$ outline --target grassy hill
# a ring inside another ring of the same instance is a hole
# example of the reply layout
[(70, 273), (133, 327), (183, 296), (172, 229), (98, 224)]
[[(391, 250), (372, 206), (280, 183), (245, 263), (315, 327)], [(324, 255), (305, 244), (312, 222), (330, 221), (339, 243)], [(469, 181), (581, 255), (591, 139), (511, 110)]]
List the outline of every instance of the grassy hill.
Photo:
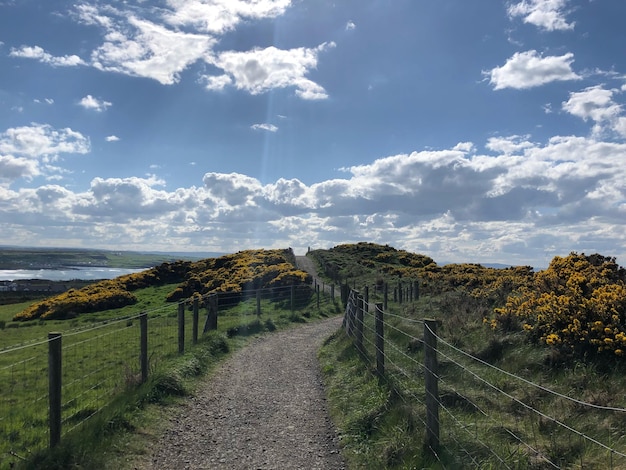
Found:
[(248, 250), (216, 258), (209, 258), (198, 261), (183, 261), (167, 262), (135, 274), (124, 275), (114, 279), (96, 282), (80, 289), (72, 289), (60, 294), (35, 303), (14, 316), (13, 321), (44, 320), (74, 318), (78, 315), (123, 307), (137, 303), (137, 298), (132, 292), (142, 289), (170, 284), (177, 284), (176, 289), (169, 293), (164, 301), (174, 302), (196, 295), (202, 296), (213, 293), (226, 292), (233, 294), (241, 294), (246, 290), (285, 286), (293, 284), (310, 282), (310, 275), (295, 268), (295, 258), (291, 249), (260, 250)]
[[(364, 353), (358, 354), (351, 339), (342, 331), (329, 340), (320, 353), (334, 418), (342, 432), (342, 442), (350, 468), (626, 468), (623, 443), (626, 439), (626, 398), (622, 392), (626, 385), (624, 355), (626, 348), (626, 272), (610, 257), (572, 253), (565, 257), (555, 257), (546, 270), (535, 272), (529, 267), (492, 268), (469, 263), (438, 266), (425, 256), (367, 242), (311, 252), (326, 275), (363, 291), (369, 285), (370, 302), (383, 300), (377, 285), (419, 284), (419, 296), (401, 303), (391, 300), (385, 314), (386, 375), (382, 380), (376, 376), (373, 314), (364, 315)], [(441, 446), (435, 454), (424, 448), (425, 392), (423, 378), (423, 319), (436, 319), (439, 341), (439, 381)]]

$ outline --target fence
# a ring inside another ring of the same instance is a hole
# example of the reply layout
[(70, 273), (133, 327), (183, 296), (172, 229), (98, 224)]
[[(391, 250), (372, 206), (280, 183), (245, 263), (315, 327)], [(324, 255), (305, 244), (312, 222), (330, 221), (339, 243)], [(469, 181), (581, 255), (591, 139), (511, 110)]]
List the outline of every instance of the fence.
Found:
[(382, 381), (395, 391), (396, 395), (415, 410), (424, 432), (424, 444), (443, 467), (462, 468), (626, 468), (626, 409), (598, 404), (602, 397), (597, 397), (596, 403), (575, 398), (504, 370), (466, 352), (437, 334), (437, 321), (412, 318), (385, 311), (383, 303), (369, 304), (366, 296), (352, 289), (348, 295), (343, 324), (356, 349)]
[(296, 314), (304, 309), (335, 301), (319, 285), (309, 286), (298, 285), (275, 288), (223, 293), (187, 299), (176, 304), (168, 304), (133, 315), (102, 322), (87, 328), (68, 331), (63, 333), (51, 332), (46, 340), (0, 350), (0, 469), (11, 468), (14, 462), (27, 459), (33, 452), (57, 445), (65, 436), (100, 412), (124, 392), (145, 382), (149, 375), (161, 369), (166, 361), (183, 353), (197, 342), (200, 335), (218, 328), (218, 309), (220, 314), (220, 330), (236, 332), (236, 325), (240, 323), (241, 313), (231, 306), (238, 304), (249, 305), (250, 316), (262, 316), (263, 308), (270, 309), (268, 302), (282, 302), (281, 307)]

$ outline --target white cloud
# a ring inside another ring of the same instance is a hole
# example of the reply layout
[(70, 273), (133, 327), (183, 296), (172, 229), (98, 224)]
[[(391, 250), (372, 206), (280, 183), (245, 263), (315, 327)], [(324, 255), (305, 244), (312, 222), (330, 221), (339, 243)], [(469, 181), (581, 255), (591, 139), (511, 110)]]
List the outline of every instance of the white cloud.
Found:
[[(48, 223), (47, 235), (54, 236), (55, 227), (63, 227), (66, 239), (98, 240), (98, 244), (115, 246), (120, 237), (129, 241), (127, 246), (163, 248), (184, 244), (191, 250), (214, 244), (216, 251), (235, 251), (243, 247), (324, 246), (366, 239), (428, 254), (441, 261), (465, 260), (500, 261), (538, 264), (545, 259), (545, 246), (550, 246), (550, 256), (576, 250), (624, 256), (626, 252), (615, 251), (617, 246), (626, 246), (626, 190), (622, 182), (626, 180), (626, 144), (573, 136), (557, 136), (542, 144), (520, 135), (491, 138), (485, 145), (494, 155), (477, 154), (474, 146), (463, 141), (449, 149), (421, 151), (390, 156), (346, 169), (348, 176), (307, 185), (296, 179), (281, 179), (265, 185), (253, 177), (238, 173), (205, 173), (202, 185), (166, 190), (165, 182), (153, 176), (145, 178), (95, 178), (86, 192), (75, 192), (54, 184), (14, 192), (0, 184), (0, 213), (13, 224), (2, 233), (19, 233), (24, 243), (42, 236)], [(0, 169), (7, 179), (39, 171), (36, 159), (5, 156), (0, 159)]]
[(564, 110), (571, 114), (579, 117), (585, 120), (589, 119), (598, 122), (614, 119), (622, 112), (622, 106), (614, 102), (612, 98), (615, 91), (605, 89), (599, 85), (587, 88), (580, 92), (574, 92), (570, 93), (569, 99), (562, 104)]
[(130, 16), (124, 26), (119, 25), (109, 26), (104, 43), (92, 52), (91, 61), (92, 65), (101, 70), (117, 72), (135, 76), (150, 78), (156, 80), (162, 84), (169, 85), (176, 83), (180, 80), (180, 73), (207, 53), (215, 42), (213, 38), (203, 35), (170, 30), (161, 25), (134, 16)]
[(120, 140), (121, 139), (117, 136), (115, 135), (112, 135), (105, 137), (105, 139), (108, 142), (116, 142)]
[(495, 90), (508, 88), (519, 89), (526, 89), (543, 85), (556, 81), (578, 80), (582, 78), (571, 69), (571, 64), (574, 60), (572, 53), (567, 53), (561, 56), (551, 56), (543, 57), (535, 49), (524, 52), (516, 53), (502, 66), (483, 73), (488, 77)]
[(38, 46), (13, 49), (10, 56), (36, 59), (52, 65), (90, 65), (100, 70), (153, 79), (164, 85), (177, 84), (181, 79), (181, 74), (194, 63), (203, 61), (224, 71), (222, 75), (202, 75), (199, 80), (209, 91), (219, 91), (230, 85), (253, 94), (260, 94), (274, 88), (294, 87), (297, 96), (305, 100), (327, 99), (327, 92), (322, 86), (306, 77), (309, 72), (317, 67), (319, 53), (335, 46), (334, 42), (324, 43), (315, 48), (298, 48), (283, 50), (273, 47), (243, 51), (215, 52), (214, 48), (219, 42), (220, 36), (235, 29), (241, 22), (279, 17), (291, 6), (291, 0), (167, 0), (164, 8), (159, 9), (139, 6), (104, 4), (79, 4), (74, 7), (72, 18), (83, 24), (100, 28), (103, 33), (103, 42), (91, 52), (88, 64), (77, 56), (54, 57)]
[[(274, 88), (295, 87), (297, 95), (303, 99), (313, 100), (327, 98), (327, 94), (323, 87), (305, 77), (308, 72), (317, 66), (318, 54), (336, 45), (332, 43), (324, 43), (315, 48), (299, 48), (287, 50), (282, 50), (272, 46), (264, 49), (256, 49), (244, 52), (231, 51), (219, 53), (217, 57), (212, 60), (214, 65), (224, 70), (232, 80), (235, 87), (249, 92), (253, 94), (260, 94)], [(214, 88), (221, 88), (229, 83), (223, 76), (217, 77), (204, 76), (204, 79)]]
[(263, 130), (271, 132), (276, 132), (278, 131), (278, 127), (272, 124), (266, 123), (262, 123), (260, 124), (254, 124), (250, 127), (254, 130)]
[(83, 154), (90, 152), (90, 141), (80, 133), (68, 128), (62, 129), (55, 129), (48, 125), (32, 124), (33, 125), (8, 129), (0, 135), (0, 182), (9, 183), (21, 177), (28, 179), (44, 174), (49, 178), (53, 178), (67, 171), (52, 164), (57, 159), (59, 154), (70, 154), (74, 153)]
[(55, 56), (52, 55), (39, 46), (22, 46), (19, 48), (12, 48), (9, 55), (12, 57), (34, 59), (52, 66), (57, 66), (61, 67), (66, 66), (68, 67), (81, 65), (85, 65), (85, 63), (80, 57), (75, 55)]
[(167, 4), (172, 10), (164, 14), (164, 18), (167, 23), (178, 27), (192, 27), (199, 31), (214, 34), (222, 34), (234, 29), (242, 20), (251, 19), (273, 18), (282, 15), (291, 4), (291, 0), (257, 0), (253, 1), (235, 0), (214, 0), (210, 1), (196, 0), (168, 0)]
[(84, 108), (94, 110), (98, 112), (104, 111), (113, 104), (112, 103), (104, 100), (99, 100), (91, 95), (87, 95), (81, 99), (78, 104)]
[(57, 155), (61, 153), (75, 153), (84, 154), (90, 152), (90, 146), (89, 139), (81, 134), (69, 128), (59, 129), (54, 129), (51, 125), (33, 123), (31, 126), (26, 126), (8, 129), (4, 132), (0, 134), (0, 153), (19, 155), (31, 158), (47, 157)]
[(346, 31), (350, 31), (356, 29), (356, 26), (354, 22), (352, 21), (348, 21), (346, 24), (345, 29)]
[(511, 18), (518, 17), (522, 17), (524, 22), (531, 24), (539, 28), (547, 31), (564, 30), (572, 30), (576, 23), (567, 21), (567, 14), (566, 7), (569, 0), (524, 0), (520, 2), (513, 4), (508, 7), (508, 13)]
[(205, 88), (210, 91), (219, 91), (224, 89), (224, 88), (232, 83), (232, 79), (228, 75), (212, 76), (205, 75), (200, 78), (200, 82), (202, 82), (205, 84)]

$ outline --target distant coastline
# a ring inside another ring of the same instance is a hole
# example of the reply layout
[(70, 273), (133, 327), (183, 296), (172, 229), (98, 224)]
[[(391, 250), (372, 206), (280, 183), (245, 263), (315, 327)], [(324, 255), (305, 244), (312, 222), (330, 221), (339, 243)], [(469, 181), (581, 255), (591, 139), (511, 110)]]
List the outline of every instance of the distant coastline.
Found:
[(50, 268), (34, 269), (4, 269), (0, 270), (0, 281), (7, 281), (12, 282), (22, 280), (62, 281), (79, 280), (84, 280), (93, 281), (103, 279), (113, 279), (122, 275), (135, 273), (143, 271), (150, 268), (133, 269), (128, 268), (94, 267), (74, 266), (65, 266), (67, 267), (48, 269)]

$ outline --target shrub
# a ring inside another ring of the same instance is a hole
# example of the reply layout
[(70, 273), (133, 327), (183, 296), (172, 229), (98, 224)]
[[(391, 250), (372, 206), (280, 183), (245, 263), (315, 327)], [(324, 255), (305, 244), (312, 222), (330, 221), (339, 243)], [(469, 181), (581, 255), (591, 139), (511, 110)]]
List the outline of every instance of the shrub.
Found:
[(532, 341), (550, 346), (570, 356), (582, 358), (608, 353), (617, 356), (625, 355), (626, 348), (626, 271), (615, 263), (615, 259), (595, 254), (589, 256), (572, 252), (567, 258), (555, 257), (547, 270), (537, 273), (532, 288), (521, 288), (508, 298), (504, 307), (495, 309), (496, 317), (491, 321), (492, 327), (511, 328), (517, 321)]

